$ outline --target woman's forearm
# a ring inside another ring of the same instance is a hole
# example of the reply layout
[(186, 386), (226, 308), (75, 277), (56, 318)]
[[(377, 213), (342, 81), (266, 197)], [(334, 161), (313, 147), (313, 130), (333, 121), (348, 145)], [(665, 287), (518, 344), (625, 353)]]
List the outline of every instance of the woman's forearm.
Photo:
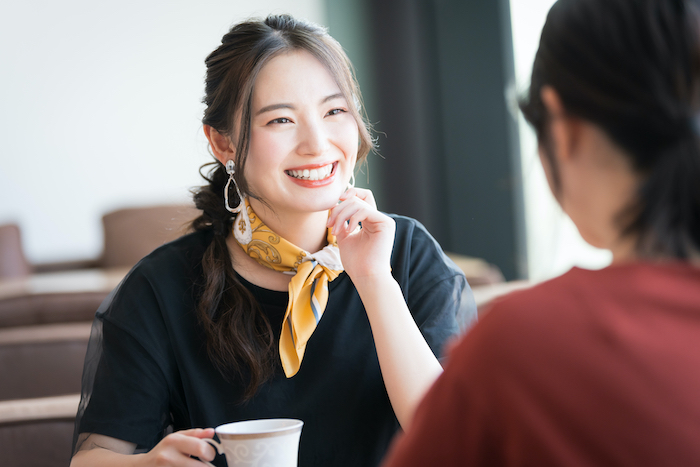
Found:
[(408, 427), (418, 404), (429, 388), (442, 372), (442, 367), (425, 340), (407, 307), (399, 285), (389, 273), (378, 277), (364, 278), (355, 284), (366, 310), (371, 326), (383, 378), (392, 406), (401, 425), (404, 430)]
[(115, 452), (105, 448), (93, 448), (86, 450), (82, 450), (75, 454), (70, 464), (70, 467), (135, 467), (139, 465), (143, 454), (123, 454)]
[(133, 454), (136, 444), (103, 435), (85, 433), (80, 436), (86, 436), (85, 440), (80, 443), (80, 449), (74, 456), (69, 467), (109, 467), (166, 466), (189, 465), (192, 456), (211, 461), (215, 456), (214, 448), (207, 442), (202, 440), (214, 437), (214, 430), (210, 428), (204, 429), (197, 428), (171, 433), (159, 442), (152, 450), (144, 454)]

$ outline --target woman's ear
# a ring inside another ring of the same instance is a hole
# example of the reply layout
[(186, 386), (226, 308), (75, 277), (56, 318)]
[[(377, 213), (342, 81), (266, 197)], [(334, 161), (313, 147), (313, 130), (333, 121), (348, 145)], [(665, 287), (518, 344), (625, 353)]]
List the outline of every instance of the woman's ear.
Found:
[(220, 133), (215, 129), (208, 125), (203, 125), (205, 135), (210, 144), (211, 150), (216, 159), (225, 166), (228, 160), (235, 160), (235, 148), (229, 137)]
[(580, 120), (567, 114), (560, 97), (554, 88), (550, 86), (543, 86), (541, 90), (541, 99), (546, 109), (549, 116), (549, 134), (553, 155), (560, 163), (570, 159), (574, 156), (580, 133)]

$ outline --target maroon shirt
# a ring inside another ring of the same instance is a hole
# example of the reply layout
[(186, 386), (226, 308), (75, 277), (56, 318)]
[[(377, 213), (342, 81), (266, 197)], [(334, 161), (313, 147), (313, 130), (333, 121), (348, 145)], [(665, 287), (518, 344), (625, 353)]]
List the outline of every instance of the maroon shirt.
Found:
[(525, 291), (516, 292), (496, 302), (482, 321), (466, 335), (452, 353), (445, 371), (420, 405), (409, 431), (394, 446), (384, 467), (415, 466), (685, 466), (700, 465), (700, 269), (681, 263), (634, 263), (593, 271), (575, 268), (562, 276)]

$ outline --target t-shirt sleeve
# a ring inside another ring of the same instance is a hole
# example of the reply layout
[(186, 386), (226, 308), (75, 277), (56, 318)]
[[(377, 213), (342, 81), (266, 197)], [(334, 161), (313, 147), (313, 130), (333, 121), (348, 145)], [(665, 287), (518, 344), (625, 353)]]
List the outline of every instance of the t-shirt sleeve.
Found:
[(119, 287), (102, 305), (97, 313), (87, 354), (83, 378), (82, 396), (76, 423), (76, 433), (96, 433), (135, 443), (141, 448), (150, 449), (162, 438), (164, 431), (170, 423), (169, 398), (173, 370), (172, 353), (168, 348), (169, 338), (160, 312), (158, 298), (149, 281), (137, 270), (131, 272)]
[[(397, 279), (405, 294), (408, 306), (418, 326), (429, 345), (438, 358), (442, 357), (444, 344), (464, 330), (466, 325), (476, 320), (476, 307), (471, 290), (462, 271), (444, 254), (440, 246), (421, 224), (416, 221), (397, 216), (397, 238), (395, 246), (394, 267)], [(403, 264), (402, 256), (411, 264)]]
[(464, 313), (464, 308), (469, 306), (471, 294), (465, 279), (460, 273), (453, 276), (442, 279), (425, 289), (423, 293), (415, 297), (409, 297), (408, 305), (424, 337), (436, 356), (442, 358), (445, 344), (460, 333), (460, 318)]

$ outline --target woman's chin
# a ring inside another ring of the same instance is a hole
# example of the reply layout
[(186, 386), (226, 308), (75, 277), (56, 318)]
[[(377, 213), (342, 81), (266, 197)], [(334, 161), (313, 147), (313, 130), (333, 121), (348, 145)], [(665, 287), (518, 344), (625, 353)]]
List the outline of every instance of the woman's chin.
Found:
[(310, 210), (317, 212), (327, 212), (338, 204), (338, 200), (335, 200), (335, 201), (316, 203), (314, 207)]
[(317, 196), (301, 197), (290, 197), (286, 203), (275, 206), (272, 210), (279, 212), (296, 212), (297, 214), (306, 213), (326, 212), (338, 204), (339, 197), (327, 196)]
[(316, 211), (326, 211), (331, 209), (337, 205), (344, 190), (334, 189), (336, 190), (331, 189), (327, 190), (323, 190), (323, 192), (319, 191), (311, 196), (307, 197), (304, 199), (299, 199), (301, 206), (302, 202), (306, 209), (311, 212)]

